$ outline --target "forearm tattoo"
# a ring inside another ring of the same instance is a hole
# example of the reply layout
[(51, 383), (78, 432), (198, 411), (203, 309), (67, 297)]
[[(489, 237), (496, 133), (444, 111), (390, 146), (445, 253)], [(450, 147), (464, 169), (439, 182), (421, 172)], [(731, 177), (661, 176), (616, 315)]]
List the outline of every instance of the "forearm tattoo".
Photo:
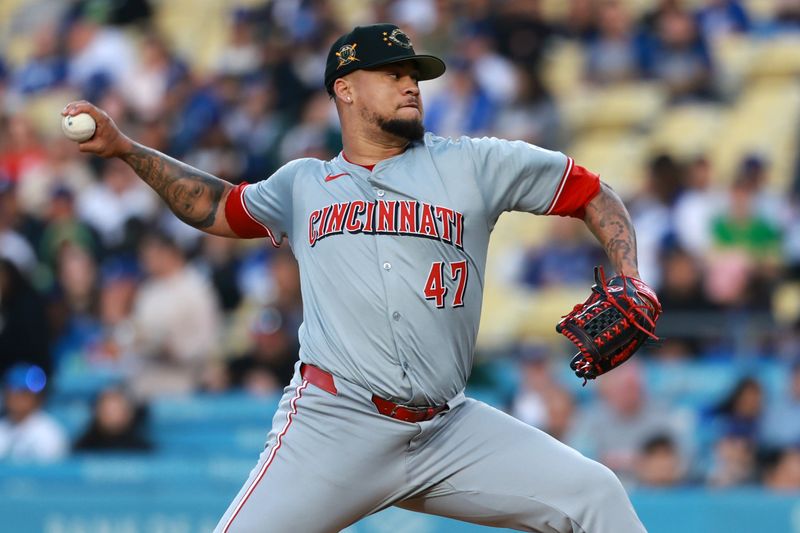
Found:
[(635, 233), (630, 216), (621, 200), (613, 190), (603, 183), (600, 193), (587, 205), (584, 221), (589, 228), (603, 246), (610, 260), (617, 272), (630, 274), (638, 272), (637, 250)]
[(130, 152), (124, 154), (120, 157), (149, 185), (162, 197), (176, 216), (186, 223), (199, 229), (205, 229), (214, 225), (220, 201), (225, 191), (230, 185), (220, 179), (201, 171), (152, 149), (134, 143)]

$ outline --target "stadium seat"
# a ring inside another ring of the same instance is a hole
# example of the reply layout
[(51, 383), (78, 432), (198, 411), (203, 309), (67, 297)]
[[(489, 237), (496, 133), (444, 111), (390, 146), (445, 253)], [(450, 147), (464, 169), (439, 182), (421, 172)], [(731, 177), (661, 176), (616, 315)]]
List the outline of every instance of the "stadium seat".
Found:
[(570, 41), (561, 41), (549, 48), (544, 58), (542, 72), (543, 81), (551, 93), (561, 100), (569, 99), (582, 86), (585, 50), (578, 42)]
[(279, 395), (264, 397), (255, 397), (241, 393), (231, 393), (222, 395), (201, 395), (174, 397), (165, 397), (154, 400), (151, 405), (151, 416), (153, 427), (157, 430), (162, 427), (191, 426), (198, 424), (261, 424), (264, 428), (271, 424), (272, 417), (278, 405)]
[(213, 70), (217, 65), (222, 49), (228, 41), (233, 5), (223, 0), (215, 0), (200, 2), (189, 0), (171, 0), (158, 2), (155, 14), (155, 23), (159, 30), (166, 36), (169, 43), (199, 72), (206, 73)]
[(798, 135), (797, 124), (800, 119), (800, 81), (792, 80), (763, 80), (748, 87), (729, 114), (711, 148), (710, 155), (718, 174), (728, 181), (732, 179), (743, 155), (754, 152), (760, 153), (769, 163), (769, 186), (783, 189), (784, 191), (793, 175)]
[(576, 93), (567, 98), (562, 98), (559, 103), (570, 131), (577, 133), (581, 133), (593, 130), (624, 132), (630, 128), (645, 127), (654, 119), (666, 103), (667, 96), (664, 87), (657, 84), (646, 82), (631, 82), (633, 83), (616, 84), (601, 88), (587, 88)]
[(641, 188), (647, 154), (648, 142), (646, 137), (630, 131), (616, 134), (596, 132), (578, 136), (568, 151), (577, 163), (600, 174), (602, 180), (612, 186), (618, 194), (625, 198)]
[(711, 50), (714, 61), (717, 67), (717, 75), (723, 94), (733, 97), (741, 87), (743, 81), (751, 70), (758, 56), (758, 44), (754, 39), (746, 35), (734, 34), (728, 34), (719, 37), (711, 42)]
[(790, 78), (800, 74), (800, 36), (793, 34), (788, 34), (761, 42), (758, 48), (757, 56), (753, 62), (748, 74), (751, 81), (766, 78)]
[(676, 157), (687, 159), (706, 153), (712, 146), (717, 135), (725, 120), (725, 112), (722, 106), (715, 104), (691, 104), (678, 106), (667, 110), (655, 123), (655, 127), (650, 136), (649, 143), (651, 153), (669, 153)]

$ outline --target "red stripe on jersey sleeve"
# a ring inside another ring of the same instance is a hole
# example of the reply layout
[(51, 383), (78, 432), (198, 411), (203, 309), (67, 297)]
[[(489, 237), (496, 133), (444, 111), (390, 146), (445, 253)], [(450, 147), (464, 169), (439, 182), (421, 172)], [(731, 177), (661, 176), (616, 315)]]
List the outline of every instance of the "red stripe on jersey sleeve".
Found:
[(256, 220), (248, 210), (244, 202), (244, 189), (250, 184), (246, 183), (242, 183), (232, 189), (226, 201), (225, 210), (226, 219), (229, 225), (235, 234), (242, 238), (253, 238), (270, 237), (274, 246), (278, 246), (270, 230), (263, 224)]
[(600, 180), (598, 175), (581, 166), (575, 164), (569, 157), (564, 174), (549, 208), (545, 214), (583, 218), (585, 214), (585, 207), (600, 190)]

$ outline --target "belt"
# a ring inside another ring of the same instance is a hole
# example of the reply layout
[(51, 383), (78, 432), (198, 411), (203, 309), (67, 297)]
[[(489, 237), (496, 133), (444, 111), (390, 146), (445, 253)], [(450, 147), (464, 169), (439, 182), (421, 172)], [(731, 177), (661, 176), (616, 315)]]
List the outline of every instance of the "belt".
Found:
[[(374, 395), (370, 398), (380, 414), (405, 422), (416, 423), (429, 420), (450, 407), (446, 404), (436, 406), (424, 407), (404, 406)], [(300, 370), (302, 378), (321, 389), (334, 395), (338, 394), (333, 376), (329, 373), (317, 367), (302, 363)]]

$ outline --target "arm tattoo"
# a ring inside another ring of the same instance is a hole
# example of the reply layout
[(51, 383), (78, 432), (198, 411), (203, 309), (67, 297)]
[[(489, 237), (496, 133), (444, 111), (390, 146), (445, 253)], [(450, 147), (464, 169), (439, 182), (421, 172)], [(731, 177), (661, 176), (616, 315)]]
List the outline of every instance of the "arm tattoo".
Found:
[(636, 239), (630, 216), (621, 200), (608, 185), (602, 184), (600, 193), (586, 206), (585, 223), (603, 246), (609, 258), (617, 272), (638, 276), (638, 267)]
[(183, 163), (152, 149), (134, 143), (132, 149), (121, 157), (137, 174), (161, 196), (179, 219), (199, 229), (205, 229), (214, 225), (220, 201), (225, 191), (232, 186), (222, 180)]

